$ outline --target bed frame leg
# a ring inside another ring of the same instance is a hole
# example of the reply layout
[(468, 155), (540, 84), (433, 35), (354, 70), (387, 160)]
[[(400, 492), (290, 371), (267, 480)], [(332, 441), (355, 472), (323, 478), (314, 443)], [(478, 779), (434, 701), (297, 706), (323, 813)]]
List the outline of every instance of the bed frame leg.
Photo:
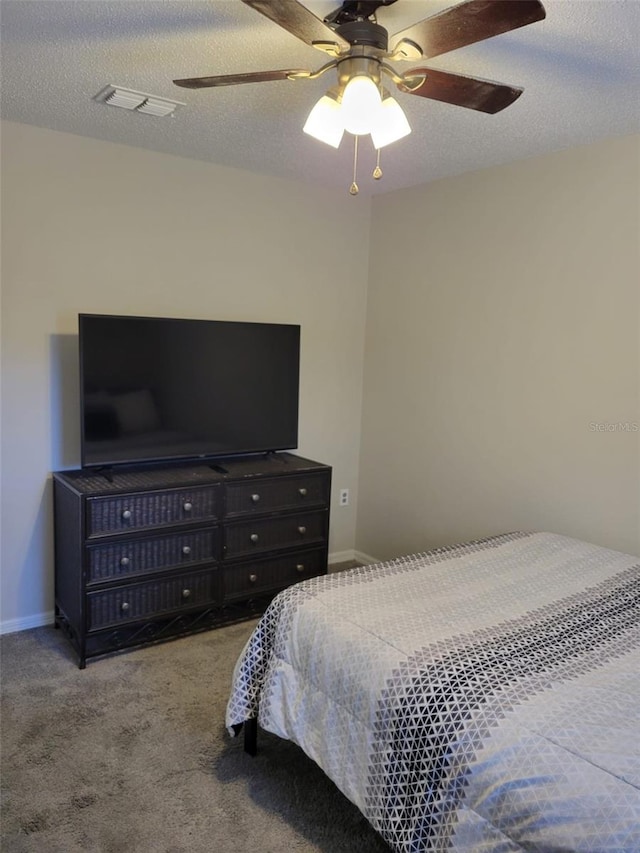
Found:
[(249, 755), (254, 756), (257, 754), (257, 720), (255, 717), (244, 722), (244, 749)]

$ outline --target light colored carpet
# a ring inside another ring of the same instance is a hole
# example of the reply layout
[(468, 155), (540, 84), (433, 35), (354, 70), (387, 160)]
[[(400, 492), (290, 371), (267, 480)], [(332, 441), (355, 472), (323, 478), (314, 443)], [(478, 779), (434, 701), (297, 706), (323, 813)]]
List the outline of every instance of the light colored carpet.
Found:
[(295, 745), (259, 731), (259, 754), (254, 759), (243, 752), (242, 738), (231, 739), (224, 728), (224, 714), (233, 666), (255, 622), (248, 622), (89, 662), (85, 670), (78, 670), (73, 653), (59, 630), (41, 627), (0, 638), (2, 689), (1, 738), (2, 825), (1, 850), (5, 853), (211, 853), (303, 851), (307, 853), (389, 853), (389, 849), (355, 808)]

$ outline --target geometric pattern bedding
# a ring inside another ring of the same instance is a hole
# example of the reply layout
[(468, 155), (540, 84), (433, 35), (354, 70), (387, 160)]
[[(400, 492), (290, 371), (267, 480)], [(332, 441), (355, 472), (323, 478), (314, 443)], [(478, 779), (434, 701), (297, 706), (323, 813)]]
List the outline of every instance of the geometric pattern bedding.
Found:
[(263, 728), (298, 744), (327, 774), (396, 852), (461, 851), (468, 853), (507, 853), (525, 850), (636, 853), (640, 850), (640, 565), (635, 557), (551, 533), (512, 533), (303, 581), (278, 595), (256, 627), (236, 665), (226, 719), (227, 728), (256, 717)]

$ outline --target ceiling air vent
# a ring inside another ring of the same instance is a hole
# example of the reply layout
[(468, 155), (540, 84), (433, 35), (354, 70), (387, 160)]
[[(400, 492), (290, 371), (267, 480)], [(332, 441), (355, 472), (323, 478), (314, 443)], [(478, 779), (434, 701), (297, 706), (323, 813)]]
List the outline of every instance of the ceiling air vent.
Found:
[(172, 115), (178, 106), (185, 106), (184, 102), (179, 102), (124, 88), (119, 86), (109, 85), (99, 92), (94, 98), (98, 102), (149, 115), (160, 116)]

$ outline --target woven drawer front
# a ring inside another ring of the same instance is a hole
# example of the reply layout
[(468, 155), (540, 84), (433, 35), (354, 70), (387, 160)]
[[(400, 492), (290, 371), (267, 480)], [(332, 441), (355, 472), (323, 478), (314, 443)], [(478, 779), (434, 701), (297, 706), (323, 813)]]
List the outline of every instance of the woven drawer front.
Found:
[(299, 547), (321, 543), (326, 539), (328, 518), (326, 509), (312, 513), (294, 514), (288, 516), (260, 520), (254, 519), (227, 525), (226, 532), (224, 558), (228, 559), (282, 548)]
[(217, 530), (208, 529), (203, 531), (193, 531), (165, 536), (157, 536), (151, 539), (115, 541), (109, 544), (89, 547), (88, 554), (89, 582), (96, 582), (196, 563), (215, 561)]
[(128, 585), (88, 594), (89, 629), (94, 630), (130, 621), (154, 617), (163, 613), (217, 602), (221, 600), (220, 573), (216, 571), (194, 573), (183, 573), (162, 580)]
[(300, 476), (256, 480), (249, 482), (229, 484), (226, 491), (226, 515), (236, 515), (250, 513), (260, 513), (284, 509), (305, 508), (309, 506), (328, 505), (330, 480), (327, 476), (300, 475)]
[(216, 518), (219, 489), (216, 485), (195, 488), (170, 490), (159, 492), (147, 492), (89, 499), (87, 503), (87, 518), (88, 536), (95, 536), (197, 520), (207, 520)]
[(324, 550), (300, 552), (275, 559), (260, 560), (225, 566), (223, 580), (225, 601), (236, 598), (246, 598), (265, 591), (282, 589), (304, 579), (325, 573), (327, 568), (326, 551)]

